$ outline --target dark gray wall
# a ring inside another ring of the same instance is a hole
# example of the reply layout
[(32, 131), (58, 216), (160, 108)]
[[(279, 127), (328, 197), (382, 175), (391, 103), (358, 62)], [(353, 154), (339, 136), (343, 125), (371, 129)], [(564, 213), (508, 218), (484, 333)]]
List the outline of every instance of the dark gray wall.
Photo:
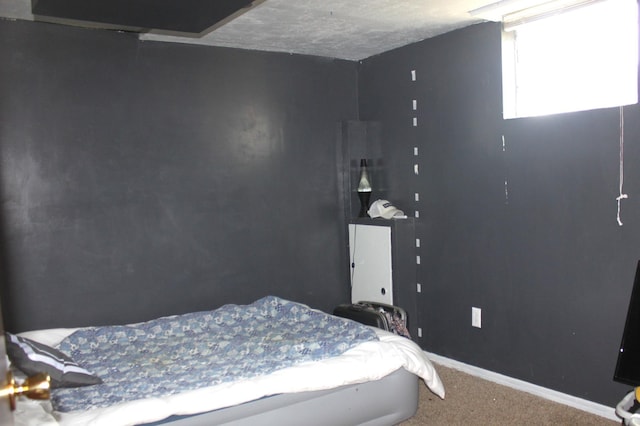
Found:
[[(629, 388), (611, 381), (615, 364), (640, 247), (640, 127), (639, 106), (625, 107), (625, 192), (631, 197), (622, 202), (622, 228), (616, 222), (619, 162), (619, 108), (505, 121), (501, 118), (500, 26), (484, 23), (364, 60), (360, 75), (360, 119), (381, 122), (384, 156), (388, 166), (382, 171), (389, 183), (389, 199), (408, 212), (419, 210), (415, 233), (421, 240), (418, 280), (424, 290), (418, 296), (419, 320), (424, 331), (421, 345), (431, 352), (613, 407)], [(471, 328), (471, 306), (482, 308), (482, 329)], [(419, 164), (420, 175), (413, 174), (413, 164)], [(412, 100), (418, 101), (418, 111), (412, 111)], [(418, 127), (412, 125), (412, 116), (418, 117)], [(419, 156), (414, 158), (413, 147), (419, 147)], [(411, 81), (411, 70), (416, 70), (416, 81)], [(502, 134), (507, 148), (503, 152)]]
[(357, 118), (356, 63), (316, 58), (175, 44), (138, 41), (134, 35), (26, 22), (0, 21), (0, 121), (3, 257), (2, 292), (6, 329), (16, 331), (35, 328), (130, 322), (162, 315), (216, 307), (226, 303), (246, 303), (269, 293), (328, 309), (349, 299), (342, 199), (337, 191), (336, 142), (341, 121)]

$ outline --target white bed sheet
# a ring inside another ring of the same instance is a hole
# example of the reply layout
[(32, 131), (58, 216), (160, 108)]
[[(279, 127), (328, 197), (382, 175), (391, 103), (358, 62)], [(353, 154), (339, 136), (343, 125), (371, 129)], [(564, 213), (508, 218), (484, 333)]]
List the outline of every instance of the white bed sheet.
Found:
[[(442, 398), (446, 395), (443, 385), (435, 369), (425, 353), (418, 345), (406, 338), (378, 329), (374, 329), (380, 338), (380, 342), (366, 342), (351, 349), (340, 356), (316, 362), (308, 362), (249, 380), (221, 384), (216, 386), (189, 391), (167, 397), (138, 400), (98, 409), (65, 413), (52, 412), (51, 403), (20, 400), (15, 415), (16, 426), (46, 426), (50, 425), (71, 426), (125, 426), (158, 421), (173, 415), (187, 415), (214, 410), (235, 405), (276, 394), (328, 389), (344, 385), (376, 380), (402, 368), (422, 378), (431, 391)], [(77, 329), (54, 329), (21, 333), (25, 337), (53, 346)]]

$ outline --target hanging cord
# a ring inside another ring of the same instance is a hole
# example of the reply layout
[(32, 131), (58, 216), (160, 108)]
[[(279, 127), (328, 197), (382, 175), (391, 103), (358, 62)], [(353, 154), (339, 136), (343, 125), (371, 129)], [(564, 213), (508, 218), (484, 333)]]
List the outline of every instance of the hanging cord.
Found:
[(352, 288), (353, 286), (353, 281), (355, 272), (355, 268), (356, 264), (355, 265), (356, 257), (356, 248), (357, 236), (358, 224), (352, 224), (354, 225), (353, 232), (353, 244), (351, 248), (350, 271), (351, 278), (350, 283)]
[(620, 216), (621, 206), (621, 199), (627, 199), (628, 195), (623, 193), (624, 169), (624, 117), (623, 108), (624, 107), (620, 106), (619, 113), (620, 118), (619, 125), (619, 132), (620, 136), (619, 143), (619, 196), (616, 198), (617, 202), (617, 221), (619, 226), (623, 226)]

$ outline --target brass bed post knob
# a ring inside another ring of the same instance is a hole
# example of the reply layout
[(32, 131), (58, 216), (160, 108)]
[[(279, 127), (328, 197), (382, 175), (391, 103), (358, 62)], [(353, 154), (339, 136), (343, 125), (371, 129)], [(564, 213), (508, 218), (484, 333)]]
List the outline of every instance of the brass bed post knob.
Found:
[(14, 411), (16, 407), (16, 396), (23, 395), (30, 399), (41, 400), (46, 400), (50, 398), (50, 378), (48, 374), (42, 373), (29, 377), (21, 384), (16, 383), (10, 371), (7, 375), (7, 384), (4, 388), (0, 389), (0, 397), (8, 396), (10, 402), (11, 410)]

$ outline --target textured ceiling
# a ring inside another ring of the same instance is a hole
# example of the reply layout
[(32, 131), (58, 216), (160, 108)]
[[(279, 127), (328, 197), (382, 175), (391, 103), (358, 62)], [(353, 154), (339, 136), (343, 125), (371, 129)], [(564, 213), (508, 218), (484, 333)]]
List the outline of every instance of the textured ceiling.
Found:
[[(251, 9), (230, 19), (199, 37), (166, 35), (152, 32), (140, 34), (140, 39), (177, 42), (311, 55), (350, 60), (360, 60), (399, 47), (480, 22), (480, 19), (473, 17), (467, 12), (493, 2), (484, 0), (333, 0), (265, 0), (256, 2)], [(0, 16), (9, 18), (33, 20), (31, 12), (31, 0), (0, 0)]]

